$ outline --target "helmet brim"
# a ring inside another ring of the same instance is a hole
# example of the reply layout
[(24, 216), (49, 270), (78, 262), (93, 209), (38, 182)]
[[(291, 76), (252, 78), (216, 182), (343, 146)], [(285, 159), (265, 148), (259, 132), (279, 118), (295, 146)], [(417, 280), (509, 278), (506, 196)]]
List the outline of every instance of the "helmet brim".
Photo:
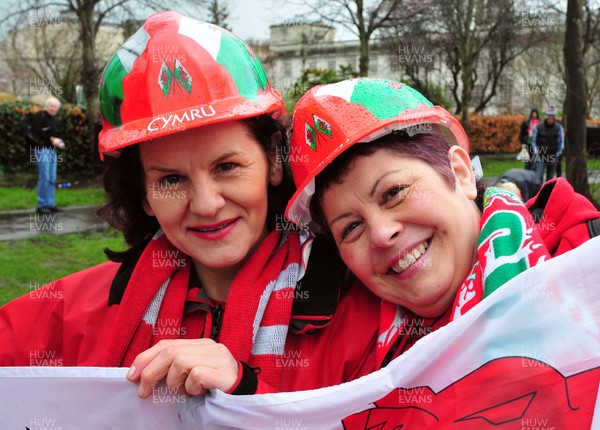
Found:
[[(400, 117), (395, 117), (381, 122), (379, 127), (365, 131), (360, 132), (353, 136), (348, 137), (343, 143), (334, 149), (313, 169), (312, 173), (303, 183), (298, 185), (297, 190), (288, 203), (285, 214), (286, 218), (303, 229), (307, 228), (314, 232), (320, 232), (321, 227), (312, 221), (310, 210), (311, 199), (315, 191), (315, 178), (338, 156), (356, 143), (365, 142), (370, 142), (399, 130), (408, 130), (410, 135), (428, 133), (438, 134), (442, 136), (452, 145), (457, 145), (469, 152), (469, 144), (467, 136), (460, 122), (439, 105), (404, 113)], [(416, 126), (432, 124), (431, 128), (427, 127), (421, 128)]]
[(99, 151), (102, 160), (106, 156), (118, 156), (123, 148), (136, 144), (207, 125), (234, 120), (240, 120), (266, 114), (279, 118), (285, 114), (285, 109), (279, 98), (265, 92), (259, 95), (259, 103), (240, 97), (231, 97), (206, 105), (185, 108), (165, 115), (130, 121), (120, 127), (102, 130), (99, 135)]

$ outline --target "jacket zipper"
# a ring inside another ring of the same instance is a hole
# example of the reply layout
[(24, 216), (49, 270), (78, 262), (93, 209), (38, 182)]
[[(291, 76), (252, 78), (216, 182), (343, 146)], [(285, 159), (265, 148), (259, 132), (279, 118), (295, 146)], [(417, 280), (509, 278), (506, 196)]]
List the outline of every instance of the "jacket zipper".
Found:
[(222, 315), (223, 315), (223, 308), (220, 304), (216, 304), (212, 309), (212, 322), (211, 333), (210, 338), (216, 341), (218, 337), (220, 331)]

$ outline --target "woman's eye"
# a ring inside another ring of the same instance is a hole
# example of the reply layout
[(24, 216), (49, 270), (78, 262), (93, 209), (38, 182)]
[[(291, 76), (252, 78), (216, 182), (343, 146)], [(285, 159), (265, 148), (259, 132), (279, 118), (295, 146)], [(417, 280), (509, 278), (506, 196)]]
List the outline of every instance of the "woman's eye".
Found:
[(405, 186), (395, 186), (391, 188), (384, 192), (383, 197), (382, 199), (384, 204), (396, 198), (405, 190)]
[(359, 227), (360, 223), (357, 221), (358, 222), (353, 222), (349, 224), (343, 229), (341, 237), (342, 240), (346, 239), (349, 235)]
[(178, 175), (170, 175), (160, 178), (159, 183), (162, 185), (167, 185), (171, 186), (176, 185), (181, 181), (181, 177)]
[(221, 163), (216, 166), (216, 170), (219, 172), (227, 172), (232, 170), (236, 168), (239, 165), (236, 163), (231, 162), (227, 162), (225, 163)]

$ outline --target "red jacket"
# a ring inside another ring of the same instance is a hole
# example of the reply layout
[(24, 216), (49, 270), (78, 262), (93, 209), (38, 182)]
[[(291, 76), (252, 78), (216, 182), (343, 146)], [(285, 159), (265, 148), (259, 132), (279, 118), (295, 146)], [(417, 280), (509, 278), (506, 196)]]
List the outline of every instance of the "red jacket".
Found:
[(585, 197), (576, 193), (570, 184), (563, 178), (556, 178), (545, 183), (537, 195), (527, 202), (527, 207), (538, 224), (538, 229), (550, 253), (553, 257), (564, 253), (579, 246), (590, 238), (588, 221), (600, 218), (600, 212)]
[[(110, 285), (119, 267), (117, 263), (105, 263), (61, 279), (9, 303), (0, 309), (0, 365), (30, 366), (35, 365), (99, 366), (112, 330), (118, 304), (108, 305)], [(278, 363), (283, 369), (280, 387), (269, 387), (259, 384), (258, 392), (303, 390), (338, 384), (375, 371), (375, 350), (379, 320), (379, 299), (360, 286), (356, 286), (341, 300), (332, 323), (312, 335), (289, 334), (284, 355)], [(586, 199), (576, 193), (564, 179), (559, 178), (547, 183), (536, 197), (526, 204), (531, 212), (539, 217), (539, 226), (543, 239), (554, 257), (576, 247), (590, 238), (586, 221), (598, 218), (600, 214)], [(438, 322), (433, 329), (445, 324)]]
[[(108, 305), (109, 289), (119, 267), (118, 263), (108, 262), (60, 279), (15, 300), (0, 308), (0, 366), (100, 366), (106, 350), (119, 304)], [(285, 352), (275, 365), (282, 367), (280, 387), (270, 387), (259, 380), (258, 392), (307, 390), (333, 385), (352, 380), (375, 370), (374, 347), (377, 334), (379, 299), (363, 288), (359, 286), (352, 288), (341, 301), (331, 323), (314, 334), (288, 334)], [(200, 312), (195, 314), (204, 319)]]

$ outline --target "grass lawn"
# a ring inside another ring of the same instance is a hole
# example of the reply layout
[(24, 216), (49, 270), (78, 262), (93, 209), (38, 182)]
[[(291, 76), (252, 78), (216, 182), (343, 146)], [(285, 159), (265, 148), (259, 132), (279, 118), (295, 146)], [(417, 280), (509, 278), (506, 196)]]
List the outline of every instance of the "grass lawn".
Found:
[[(86, 187), (84, 188), (65, 188), (56, 190), (56, 205), (60, 207), (87, 205), (99, 205), (105, 202), (105, 194), (103, 189), (94, 187)], [(0, 190), (0, 210), (31, 209), (35, 208), (37, 202), (36, 189), (30, 189), (18, 187), (2, 187)]]
[(108, 247), (112, 249), (124, 249), (123, 241), (119, 233), (112, 229), (107, 229), (83, 233), (41, 236), (31, 239), (16, 241), (0, 242), (0, 254), (2, 259), (0, 274), (0, 305), (5, 303), (42, 285), (67, 275), (106, 261), (103, 248)]
[[(22, 172), (0, 175), (0, 210), (35, 209), (37, 202), (37, 171)], [(105, 199), (105, 195), (104, 191), (98, 184), (97, 179), (92, 175), (78, 177), (72, 176), (64, 176), (59, 172), (57, 184), (69, 182), (73, 185), (68, 188), (57, 188), (56, 193), (56, 205), (61, 207), (91, 205), (100, 205), (104, 203)]]
[[(523, 163), (516, 159), (516, 155), (512, 154), (486, 154), (480, 156), (482, 166), (484, 174), (484, 178), (498, 177), (508, 170), (515, 168), (520, 169), (524, 168)], [(588, 158), (587, 162), (587, 166), (589, 174), (590, 186), (590, 190), (592, 197), (596, 202), (600, 202), (600, 159)], [(566, 164), (563, 159), (562, 167), (563, 175), (566, 173)]]
[[(0, 211), (6, 210), (27, 209), (34, 209), (36, 205), (36, 194), (35, 183), (36, 177), (29, 174), (23, 174), (8, 181), (7, 178), (0, 182)], [(96, 186), (90, 185), (90, 181), (87, 181), (87, 185), (82, 187), (76, 186), (72, 188), (60, 188), (56, 190), (56, 206), (63, 207), (85, 205), (102, 205), (105, 201), (105, 194), (103, 189)], [(480, 156), (484, 173), (484, 177), (496, 177), (508, 170), (512, 168), (523, 168), (523, 163), (517, 160), (514, 154), (496, 154), (492, 155), (484, 155)]]
[(516, 155), (512, 154), (486, 154), (484, 155), (479, 155), (483, 169), (484, 177), (498, 177), (508, 170), (513, 168), (522, 169), (524, 168), (524, 163), (516, 159)]

